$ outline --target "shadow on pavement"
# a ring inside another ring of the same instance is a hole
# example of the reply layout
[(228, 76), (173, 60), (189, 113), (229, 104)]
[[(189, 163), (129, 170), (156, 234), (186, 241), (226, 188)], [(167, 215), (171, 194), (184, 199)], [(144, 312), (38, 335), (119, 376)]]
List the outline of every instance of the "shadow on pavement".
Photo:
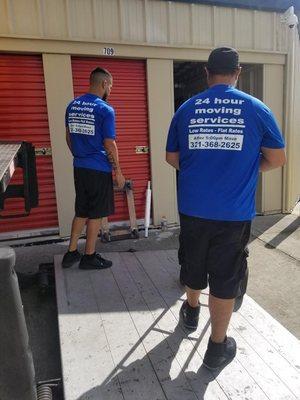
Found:
[[(181, 399), (188, 400), (195, 399), (195, 392), (198, 399), (204, 399), (205, 394), (210, 383), (215, 380), (221, 370), (213, 373), (200, 364), (197, 372), (190, 371), (186, 371), (191, 360), (203, 338), (209, 326), (210, 321), (208, 321), (200, 336), (195, 342), (193, 350), (187, 358), (184, 364), (179, 370), (178, 374), (174, 379), (170, 375), (172, 366), (176, 360), (176, 355), (183, 340), (187, 339), (182, 328), (178, 324), (174, 331), (150, 351), (141, 359), (135, 361), (126, 366), (126, 359), (122, 360), (100, 386), (95, 387), (82, 395), (76, 400), (100, 400), (104, 399), (117, 400), (126, 398), (130, 398), (151, 399), (163, 400), (164, 399)], [(155, 373), (149, 374), (153, 366)]]

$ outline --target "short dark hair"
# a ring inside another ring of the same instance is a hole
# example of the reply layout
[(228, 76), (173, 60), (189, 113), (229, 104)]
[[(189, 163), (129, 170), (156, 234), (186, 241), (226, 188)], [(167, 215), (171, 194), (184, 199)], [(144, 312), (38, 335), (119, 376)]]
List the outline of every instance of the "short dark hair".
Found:
[(210, 54), (208, 59), (207, 68), (211, 75), (234, 75), (239, 68), (239, 55), (236, 49), (229, 47), (220, 47), (213, 50)]
[(103, 68), (99, 67), (96, 67), (90, 74), (90, 83), (91, 85), (98, 84), (104, 79), (106, 78), (110, 78), (111, 80), (112, 76), (111, 73), (107, 70)]

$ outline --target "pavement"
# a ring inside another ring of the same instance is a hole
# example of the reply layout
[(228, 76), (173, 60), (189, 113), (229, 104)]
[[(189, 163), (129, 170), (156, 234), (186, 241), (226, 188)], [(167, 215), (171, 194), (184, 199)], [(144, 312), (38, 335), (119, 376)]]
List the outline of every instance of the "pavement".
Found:
[(257, 238), (267, 244), (270, 248), (274, 248), (286, 254), (299, 261), (300, 259), (300, 217), (292, 214), (276, 214), (278, 215), (260, 216), (255, 218), (252, 228), (252, 234)]
[(248, 285), (247, 294), (250, 296), (293, 334), (300, 340), (300, 296), (299, 292), (300, 276), (300, 218), (294, 215), (271, 215), (267, 216), (257, 217), (254, 221), (252, 228), (252, 240), (249, 247), (250, 251), (249, 261), (250, 275)]
[[(300, 218), (294, 215), (287, 215), (279, 214), (275, 215), (257, 217), (253, 222), (250, 249), (249, 266), (250, 272), (247, 293), (253, 299), (300, 340), (300, 297), (299, 293), (300, 277)], [(43, 295), (35, 283), (26, 285), (26, 278), (25, 285), (21, 292), (35, 365), (37, 381), (52, 379), (61, 377), (60, 357), (58, 335), (55, 290), (50, 291)], [(170, 228), (166, 231), (156, 230), (150, 230), (149, 238), (131, 239), (104, 244), (99, 241), (97, 245), (97, 251), (103, 252), (120, 251), (137, 251), (141, 250), (178, 249), (179, 228)], [(68, 241), (54, 243), (39, 243), (23, 246), (19, 245), (15, 248), (17, 259), (15, 269), (20, 273), (25, 274), (21, 280), (36, 273), (40, 263), (52, 263), (54, 254), (62, 254), (67, 250)], [(79, 250), (83, 250), (85, 241), (80, 239)]]

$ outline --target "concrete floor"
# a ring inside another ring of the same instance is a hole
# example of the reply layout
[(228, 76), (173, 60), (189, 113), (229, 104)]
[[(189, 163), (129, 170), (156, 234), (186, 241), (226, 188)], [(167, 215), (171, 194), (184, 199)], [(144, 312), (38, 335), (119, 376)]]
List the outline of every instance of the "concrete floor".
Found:
[[(247, 293), (269, 313), (297, 337), (300, 338), (300, 297), (299, 293), (300, 275), (300, 217), (278, 215), (272, 216), (257, 217), (253, 225), (249, 259), (250, 275)], [(34, 285), (21, 290), (35, 364), (37, 381), (61, 377), (55, 293), (51, 292), (44, 296), (40, 296), (38, 286)], [(106, 244), (98, 243), (96, 250), (102, 252), (144, 250), (174, 249), (178, 248), (178, 229), (170, 229), (164, 232), (157, 230), (151, 231), (148, 239), (118, 241)], [(15, 248), (17, 257), (16, 270), (26, 274), (36, 272), (40, 263), (52, 262), (54, 254), (63, 254), (67, 248), (67, 242), (52, 244), (44, 244)], [(78, 247), (83, 250), (84, 242), (83, 239)]]

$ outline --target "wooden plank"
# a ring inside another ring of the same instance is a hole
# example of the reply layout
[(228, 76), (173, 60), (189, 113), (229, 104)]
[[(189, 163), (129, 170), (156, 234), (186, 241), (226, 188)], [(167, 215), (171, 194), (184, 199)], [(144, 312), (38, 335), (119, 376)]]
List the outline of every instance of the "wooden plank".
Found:
[(269, 341), (272, 345), (296, 370), (300, 371), (300, 349), (299, 340), (288, 331), (279, 323), (249, 297), (246, 296), (243, 306), (243, 317), (263, 336)]
[[(264, 392), (250, 375), (237, 358), (235, 358), (229, 366), (221, 371), (220, 375), (214, 376), (226, 394), (233, 400), (238, 399), (242, 397), (255, 400), (268, 398)], [(165, 300), (174, 315), (174, 317), (178, 319), (180, 305), (178, 302), (174, 304), (170, 303), (170, 296), (174, 296), (177, 291), (178, 294), (178, 288), (176, 280), (170, 281), (170, 274), (165, 268), (164, 263), (158, 259), (162, 252), (142, 252), (136, 254), (146, 272)], [(206, 350), (207, 341), (210, 333), (207, 331), (204, 336), (197, 349), (197, 350), (202, 358)], [(201, 335), (201, 324), (197, 331), (191, 336)], [(200, 321), (208, 321), (200, 314)], [(166, 286), (170, 287), (167, 294), (166, 292)]]
[(133, 190), (132, 188), (126, 188), (126, 193), (128, 208), (129, 216), (130, 220), (130, 224), (131, 230), (139, 228), (137, 226), (136, 215), (134, 199)]
[[(61, 270), (61, 256), (55, 258), (57, 300), (59, 315), (60, 338), (62, 350), (62, 363), (66, 400), (104, 399), (113, 400), (150, 400), (192, 400), (196, 399), (217, 400), (237, 399), (262, 400), (294, 400), (300, 397), (300, 373), (296, 363), (299, 345), (297, 340), (253, 301), (246, 296), (241, 312), (234, 314), (229, 331), (238, 341), (238, 354), (235, 360), (218, 375), (214, 375), (201, 366), (209, 334), (209, 315), (207, 305), (207, 296), (202, 296), (202, 308), (198, 330), (187, 337), (183, 328), (178, 325), (178, 313), (183, 300), (183, 289), (178, 285), (179, 269), (176, 250), (165, 251), (112, 254), (107, 255), (115, 262), (112, 270), (88, 272), (75, 269)], [(271, 328), (272, 336), (268, 330), (264, 324)]]
[[(177, 400), (184, 398), (188, 400), (193, 400), (197, 399), (185, 377), (181, 376), (176, 383), (176, 392), (174, 388), (172, 377), (179, 375), (180, 367), (170, 347), (166, 341), (163, 334), (155, 329), (160, 320), (167, 311), (162, 308), (158, 308), (158, 316), (156, 320), (152, 316), (147, 304), (143, 300), (136, 286), (129, 275), (124, 263), (123, 255), (121, 260), (120, 256), (115, 255), (115, 263), (114, 274), (124, 298), (129, 312), (150, 359), (151, 363), (162, 386), (167, 398)], [(173, 369), (171, 374), (170, 368), (173, 361)]]
[[(298, 398), (300, 398), (300, 369), (299, 365), (300, 355), (300, 347), (299, 340), (296, 338), (255, 302), (250, 297), (246, 295), (240, 312), (234, 314), (231, 323), (238, 332), (258, 354), (264, 354), (264, 360), (273, 371), (279, 376), (282, 381), (293, 393)], [(168, 250), (164, 252), (166, 253), (168, 262), (174, 263), (173, 268), (177, 270), (176, 274), (179, 275), (179, 267), (177, 259), (177, 252), (173, 250)], [(258, 315), (261, 323), (255, 322)], [(163, 263), (167, 266), (169, 264)]]
[(102, 385), (110, 371), (114, 369), (113, 361), (109, 352), (108, 344), (90, 283), (90, 278), (88, 273), (75, 269), (62, 270), (61, 265), (61, 257), (55, 256), (55, 262), (58, 314), (58, 316), (64, 388), (65, 400), (82, 400), (86, 399), (95, 400), (122, 400), (123, 398), (118, 380), (113, 376), (108, 385)]
[[(244, 316), (244, 303), (240, 312), (234, 314), (231, 322), (233, 327), (239, 332), (258, 354), (263, 354), (264, 360), (268, 365), (277, 375), (286, 386), (292, 391), (296, 398), (300, 398), (300, 370), (295, 369), (291, 364), (281, 353), (277, 351), (276, 347), (261, 334), (257, 330)], [(247, 295), (245, 298), (245, 305), (249, 298)], [(252, 312), (256, 315), (256, 305)], [(299, 348), (299, 343), (295, 348), (296, 353)], [(289, 346), (289, 342), (285, 342), (285, 346)]]
[[(271, 384), (270, 390), (276, 390), (276, 394), (271, 398), (290, 399), (300, 399), (300, 376), (299, 371), (296, 371), (285, 358), (283, 358), (281, 354), (277, 352), (275, 348), (261, 335), (243, 318), (243, 311), (236, 313), (234, 313), (231, 322), (231, 326), (235, 329), (234, 336), (238, 331), (239, 335), (237, 339), (239, 343), (240, 353), (246, 356), (246, 352), (243, 353), (241, 337), (264, 362), (273, 372), (277, 378), (276, 380), (271, 377), (270, 381), (265, 383)], [(258, 374), (263, 371), (263, 364), (260, 369), (261, 361), (260, 363), (256, 363), (254, 367)], [(264, 381), (268, 378), (264, 372), (262, 378)], [(273, 389), (275, 381), (278, 382), (276, 389)], [(248, 363), (248, 359), (244, 359), (244, 363)], [(278, 379), (281, 383), (281, 387), (279, 381)]]
[[(110, 376), (116, 376), (120, 383), (123, 395), (125, 400), (147, 400), (151, 399), (160, 400), (166, 400), (166, 398), (160, 384), (153, 370), (146, 352), (127, 309), (117, 285), (110, 270), (90, 272), (90, 274), (95, 298), (99, 307), (104, 328), (115, 365), (115, 369), (111, 372)], [(107, 257), (115, 261), (114, 254), (107, 254)]]
[[(168, 306), (151, 281), (149, 283), (149, 278), (141, 268), (135, 268), (135, 272), (133, 268), (134, 263), (132, 263), (130, 270), (131, 275), (134, 271), (134, 278), (141, 290), (147, 304), (152, 306), (151, 311), (154, 317), (156, 316), (156, 307), (167, 307), (168, 311), (164, 317), (159, 323), (159, 327), (164, 331), (168, 331), (172, 326), (176, 326), (176, 334), (168, 336), (168, 342), (172, 348), (180, 365), (181, 365), (182, 371), (186, 371), (187, 376), (194, 390), (201, 399), (205, 392), (205, 398), (214, 398), (212, 399), (224, 398), (224, 393), (216, 381), (212, 381), (213, 377), (210, 372), (205, 369), (199, 369), (202, 363), (202, 359), (195, 350), (201, 341), (202, 337), (197, 337), (195, 341), (188, 340), (186, 333), (178, 323), (172, 312), (168, 308)], [(169, 300), (172, 304), (177, 302), (180, 307), (181, 303), (178, 297), (178, 292), (176, 292), (175, 296), (170, 296)], [(205, 332), (207, 328), (207, 324), (203, 324), (202, 328)], [(178, 341), (182, 342), (179, 347), (178, 352)]]
[[(185, 333), (178, 324), (171, 312), (165, 308), (166, 304), (163, 302), (159, 293), (155, 293), (155, 288), (151, 287), (151, 282), (140, 268), (139, 262), (134, 255), (128, 253), (124, 253), (119, 256), (115, 254), (113, 273), (126, 303), (127, 307), (147, 351), (152, 364), (168, 399), (176, 400), (177, 399), (203, 399), (203, 395), (206, 390), (206, 400), (229, 399), (214, 381), (209, 387), (208, 384), (212, 378), (208, 371), (204, 374), (196, 374), (201, 361), (197, 352), (193, 363), (193, 370), (191, 370), (191, 361), (187, 373), (183, 368), (189, 355), (193, 352), (193, 344), (186, 339)], [(144, 276), (145, 282), (142, 290), (139, 289), (139, 285), (134, 281), (134, 277), (141, 274)]]
[[(237, 330), (232, 322), (231, 323), (228, 329), (228, 335), (232, 336), (236, 339), (238, 352), (236, 357), (241, 364), (261, 388), (268, 397), (273, 400), (295, 400), (298, 398), (294, 394), (280, 378), (280, 374), (276, 374), (271, 368), (270, 369), (268, 355), (265, 348), (261, 353), (258, 353), (256, 347), (251, 347), (241, 334), (241, 333), (245, 328), (243, 324), (240, 325), (240, 330)], [(264, 338), (259, 335), (256, 339), (257, 346), (263, 348)], [(209, 318), (209, 312), (207, 308), (203, 308), (202, 312), (203, 318)]]
[[(240, 361), (244, 365), (266, 393), (273, 399), (293, 399), (300, 398), (300, 375), (299, 370), (295, 370), (290, 364), (263, 335), (258, 332), (243, 316), (244, 304), (239, 313), (234, 313), (230, 325), (229, 334), (237, 337)], [(296, 354), (299, 349), (299, 341), (293, 336), (288, 332), (250, 298), (245, 295), (244, 303), (251, 302), (252, 306), (251, 320), (254, 322), (259, 308), (264, 314), (264, 324), (273, 323), (273, 328), (279, 324), (279, 331), (283, 333), (282, 340), (287, 348), (292, 344)], [(165, 254), (160, 254), (164, 267), (168, 269), (174, 280), (178, 280), (179, 270), (179, 266), (174, 252), (166, 251)], [(208, 309), (203, 309), (204, 316), (208, 317)], [(290, 342), (288, 336), (292, 336)]]

